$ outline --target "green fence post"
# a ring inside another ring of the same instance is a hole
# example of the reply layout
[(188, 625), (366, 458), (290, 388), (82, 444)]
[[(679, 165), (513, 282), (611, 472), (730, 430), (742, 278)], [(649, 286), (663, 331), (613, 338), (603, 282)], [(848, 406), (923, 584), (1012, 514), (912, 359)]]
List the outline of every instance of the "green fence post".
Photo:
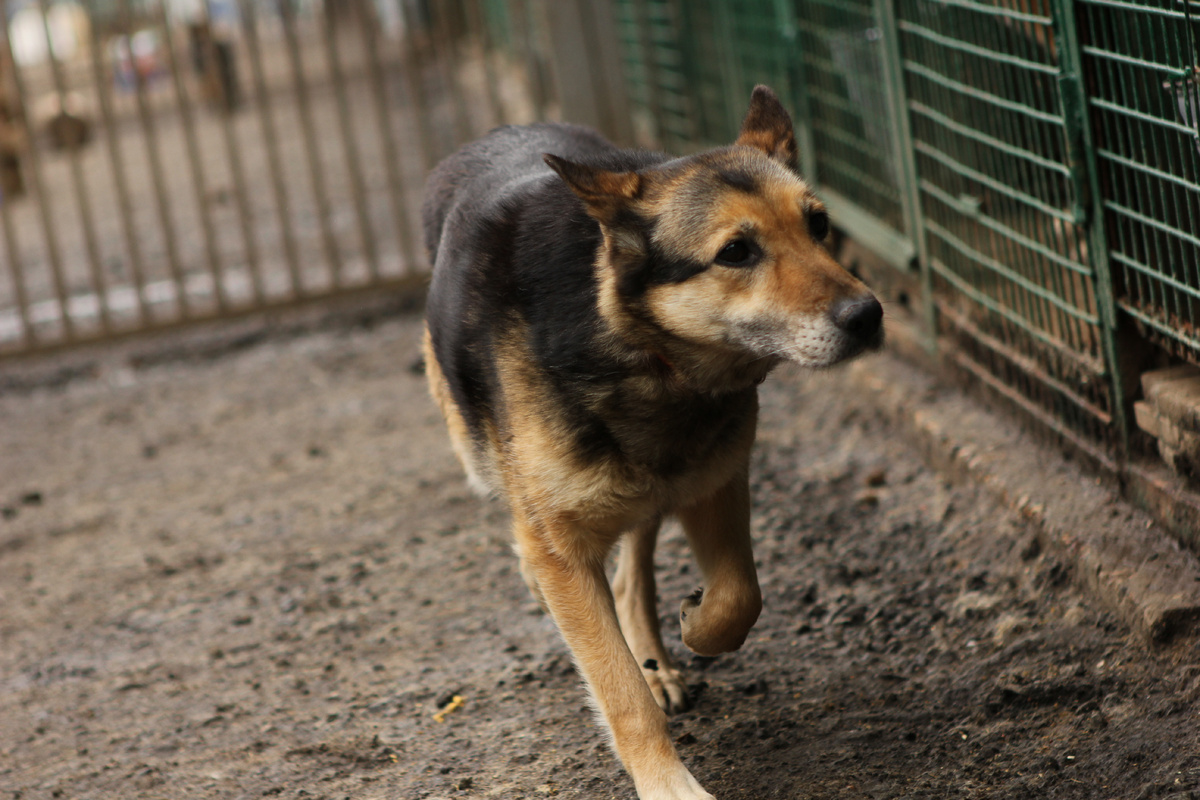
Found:
[(1076, 28), (1074, 4), (1073, 0), (1052, 0), (1052, 16), (1060, 71), (1059, 82), (1061, 89), (1071, 173), (1076, 185), (1075, 201), (1077, 221), (1085, 225), (1102, 339), (1102, 346), (1111, 392), (1111, 411), (1120, 458), (1128, 452), (1130, 428), (1128, 399), (1139, 376), (1126, 374), (1127, 360), (1118, 341), (1118, 319), (1109, 260), (1109, 251), (1101, 193), (1095, 190), (1099, 183), (1095, 148), (1093, 143), (1087, 96), (1082, 77), (1082, 56)]
[(775, 5), (782, 28), (782, 36), (786, 44), (787, 86), (787, 96), (793, 101), (796, 117), (794, 125), (798, 141), (800, 165), (804, 177), (813, 187), (818, 183), (816, 146), (813, 133), (811, 108), (806, 90), (804, 61), (800, 46), (795, 17), (795, 4), (782, 0), (776, 0)]
[(914, 245), (916, 262), (920, 273), (922, 320), (922, 342), (928, 352), (935, 353), (937, 340), (936, 311), (933, 297), (932, 276), (928, 262), (919, 184), (912, 133), (908, 113), (908, 102), (904, 78), (904, 64), (896, 15), (895, 3), (891, 0), (875, 0), (876, 12), (880, 23), (884, 52), (884, 68), (894, 141), (894, 156), (900, 168), (901, 196), (905, 232)]
[(637, 33), (637, 45), (640, 52), (643, 73), (645, 77), (645, 97), (653, 130), (653, 137), (657, 146), (666, 146), (666, 133), (663, 123), (663, 108), (660, 95), (660, 80), (658, 72), (657, 55), (649, 9), (650, 0), (632, 0), (631, 5)]

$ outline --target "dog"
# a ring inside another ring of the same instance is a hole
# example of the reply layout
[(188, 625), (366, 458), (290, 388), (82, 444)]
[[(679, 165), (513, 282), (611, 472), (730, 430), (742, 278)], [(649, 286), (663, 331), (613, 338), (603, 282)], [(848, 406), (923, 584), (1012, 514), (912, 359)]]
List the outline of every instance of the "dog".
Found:
[[(739, 136), (732, 145), (682, 158), (618, 148), (590, 129), (561, 123), (498, 128), (439, 163), (428, 180), (422, 222), (433, 269), (428, 295), (424, 347), (430, 391), (444, 415), (454, 449), (473, 487), (508, 500), (523, 577), (567, 643), (620, 758), (643, 800), (712, 800), (679, 759), (668, 734), (667, 713), (690, 707), (688, 686), (660, 637), (652, 556), (660, 523), (667, 514), (679, 518), (702, 574), (704, 586), (681, 602), (682, 641), (697, 654), (711, 656), (739, 649), (763, 608), (750, 539), (748, 463), (757, 425), (757, 387), (782, 360), (820, 369), (881, 346), (883, 308), (870, 290), (836, 263), (822, 243), (831, 227), (825, 207), (799, 175), (792, 119), (769, 87), (755, 87)], [(606, 559), (615, 547), (619, 552), (611, 587), (606, 576)]]

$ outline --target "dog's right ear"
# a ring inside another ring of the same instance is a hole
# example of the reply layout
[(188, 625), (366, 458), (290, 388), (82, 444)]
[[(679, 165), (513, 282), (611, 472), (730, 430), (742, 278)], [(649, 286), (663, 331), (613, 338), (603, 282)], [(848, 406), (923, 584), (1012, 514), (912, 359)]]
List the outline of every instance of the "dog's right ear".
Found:
[(798, 151), (791, 117), (773, 90), (764, 85), (757, 85), (753, 91), (748, 111), (735, 144), (754, 147), (793, 170), (798, 168)]
[(576, 163), (552, 154), (544, 154), (543, 159), (563, 180), (568, 186), (583, 202), (589, 214), (602, 223), (612, 223), (619, 210), (638, 197), (642, 189), (642, 178), (635, 172), (615, 172)]

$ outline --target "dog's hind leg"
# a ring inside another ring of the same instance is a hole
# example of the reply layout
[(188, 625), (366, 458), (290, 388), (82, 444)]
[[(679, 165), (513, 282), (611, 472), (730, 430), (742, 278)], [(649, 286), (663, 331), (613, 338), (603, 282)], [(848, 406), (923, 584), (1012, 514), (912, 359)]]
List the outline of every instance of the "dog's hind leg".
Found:
[(683, 677), (663, 645), (656, 605), (657, 597), (653, 557), (661, 520), (656, 517), (625, 534), (621, 542), (617, 568), (612, 584), (616, 609), (622, 632), (658, 705), (668, 713), (683, 711), (692, 706)]
[(534, 521), (514, 506), (515, 532), (526, 567), (540, 588), (548, 608), (569, 648), (599, 710), (611, 731), (614, 749), (633, 779), (641, 800), (712, 800), (679, 759), (670, 738), (666, 715), (656, 702), (622, 634), (605, 569), (602, 549), (578, 545), (596, 534), (563, 519)]
[(750, 503), (747, 469), (743, 468), (723, 487), (710, 496), (689, 507), (677, 511), (707, 585), (681, 603), (682, 638), (687, 646), (701, 655), (713, 655), (739, 649), (761, 612), (762, 602), (751, 545), (749, 526)]

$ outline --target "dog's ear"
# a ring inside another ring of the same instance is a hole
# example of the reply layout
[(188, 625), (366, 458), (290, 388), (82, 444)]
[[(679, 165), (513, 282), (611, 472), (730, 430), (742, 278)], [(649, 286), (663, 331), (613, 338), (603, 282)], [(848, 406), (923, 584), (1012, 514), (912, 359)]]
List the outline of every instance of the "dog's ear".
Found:
[(641, 177), (635, 172), (614, 172), (573, 162), (552, 154), (544, 154), (543, 159), (584, 203), (588, 213), (602, 223), (612, 223), (618, 211), (640, 195), (642, 187)]
[(763, 151), (769, 156), (794, 170), (798, 169), (798, 153), (792, 120), (773, 90), (764, 85), (757, 85), (753, 91), (748, 111), (735, 144), (753, 147)]

